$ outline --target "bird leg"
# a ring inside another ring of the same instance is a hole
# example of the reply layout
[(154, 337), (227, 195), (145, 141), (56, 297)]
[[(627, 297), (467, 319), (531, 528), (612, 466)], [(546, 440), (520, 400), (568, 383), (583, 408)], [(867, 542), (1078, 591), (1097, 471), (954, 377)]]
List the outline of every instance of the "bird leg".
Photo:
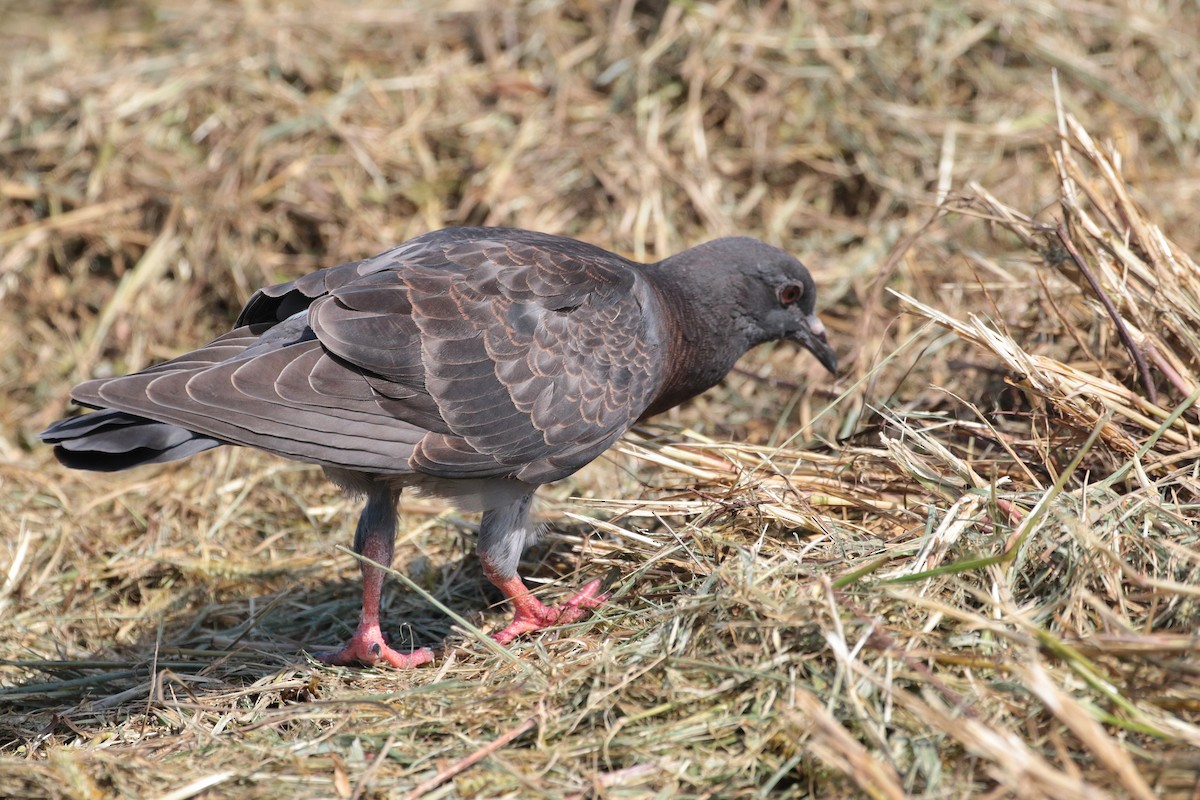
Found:
[(399, 496), (387, 488), (369, 491), (367, 502), (360, 516), (354, 540), (354, 551), (366, 560), (360, 562), (363, 585), (363, 601), (359, 624), (352, 638), (338, 651), (319, 656), (320, 660), (334, 665), (348, 665), (356, 662), (371, 665), (381, 662), (400, 668), (409, 668), (432, 661), (435, 655), (429, 647), (421, 648), (408, 653), (401, 653), (388, 646), (379, 625), (381, 593), (386, 572), (371, 562), (387, 566), (392, 563), (397, 522), (396, 506)]
[(501, 591), (514, 607), (513, 621), (491, 637), (500, 644), (506, 644), (521, 634), (576, 621), (584, 616), (586, 610), (602, 605), (610, 596), (600, 591), (602, 580), (596, 579), (588, 583), (576, 594), (558, 606), (549, 607), (533, 596), (517, 573), (517, 563), (526, 545), (536, 538), (536, 532), (530, 528), (528, 518), (532, 497), (531, 493), (509, 506), (485, 512), (481, 525), (478, 552), (485, 576)]

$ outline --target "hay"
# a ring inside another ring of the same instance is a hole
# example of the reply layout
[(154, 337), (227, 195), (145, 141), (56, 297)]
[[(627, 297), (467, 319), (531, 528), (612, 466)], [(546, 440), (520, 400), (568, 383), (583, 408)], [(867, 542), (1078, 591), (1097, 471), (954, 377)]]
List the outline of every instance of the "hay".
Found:
[[(1196, 228), (1200, 16), (1184, 4), (825, 3), (817, 10), (779, 3), (355, 4), (323, 0), (240, 4), (125, 0), (100, 7), (67, 0), (0, 10), (4, 112), (0, 119), (0, 329), (5, 390), (0, 409), (0, 795), (16, 797), (720, 796), (1034, 797), (1195, 796), (1200, 739), (1197, 389), (1200, 385), (1200, 228)], [(504, 223), (574, 235), (646, 259), (733, 230), (761, 236), (800, 255), (817, 273), (824, 316), (846, 368), (836, 384), (792, 347), (760, 349), (719, 389), (640, 428), (597, 464), (544, 492), (541, 514), (553, 532), (525, 563), (546, 596), (606, 574), (617, 599), (588, 620), (496, 653), (475, 635), (505, 618), (470, 553), (474, 522), (429, 501), (408, 498), (384, 620), (400, 643), (451, 639), (445, 660), (415, 672), (326, 668), (301, 655), (335, 645), (356, 615), (357, 569), (346, 552), (356, 511), (312, 469), (241, 450), (205, 454), (186, 463), (107, 477), (61, 471), (33, 436), (64, 410), (69, 386), (87, 376), (137, 369), (216, 335), (256, 286), (379, 250), (432, 227)]]

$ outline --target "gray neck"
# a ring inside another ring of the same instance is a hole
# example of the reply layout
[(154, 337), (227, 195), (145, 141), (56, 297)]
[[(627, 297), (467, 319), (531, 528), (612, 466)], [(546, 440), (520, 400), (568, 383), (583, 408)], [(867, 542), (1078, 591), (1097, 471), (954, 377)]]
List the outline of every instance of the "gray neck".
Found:
[(645, 267), (654, 289), (673, 323), (664, 331), (668, 350), (666, 362), (668, 369), (662, 389), (642, 417), (646, 417), (669, 409), (701, 393), (721, 381), (742, 355), (765, 339), (738, 310), (744, 305), (728, 295), (741, 291), (738, 282), (729, 280), (729, 273), (703, 254), (701, 246)]

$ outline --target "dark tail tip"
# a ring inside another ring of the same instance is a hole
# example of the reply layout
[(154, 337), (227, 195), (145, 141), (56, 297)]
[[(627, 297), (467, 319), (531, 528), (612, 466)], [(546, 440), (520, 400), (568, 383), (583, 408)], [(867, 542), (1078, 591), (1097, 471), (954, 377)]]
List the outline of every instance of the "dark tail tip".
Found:
[(110, 472), (147, 464), (161, 463), (180, 459), (220, 445), (225, 442), (172, 425), (113, 410), (102, 410), (56, 422), (38, 436), (42, 441), (55, 446), (55, 457), (65, 466), (75, 469)]

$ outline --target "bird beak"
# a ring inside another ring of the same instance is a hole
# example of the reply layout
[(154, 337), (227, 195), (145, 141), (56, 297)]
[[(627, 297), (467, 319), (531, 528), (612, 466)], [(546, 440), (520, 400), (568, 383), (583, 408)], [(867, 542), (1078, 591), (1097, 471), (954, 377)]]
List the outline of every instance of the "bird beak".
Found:
[(792, 338), (812, 353), (823, 366), (832, 374), (837, 374), (837, 357), (827, 340), (825, 326), (815, 314), (807, 318), (807, 328), (799, 329)]

